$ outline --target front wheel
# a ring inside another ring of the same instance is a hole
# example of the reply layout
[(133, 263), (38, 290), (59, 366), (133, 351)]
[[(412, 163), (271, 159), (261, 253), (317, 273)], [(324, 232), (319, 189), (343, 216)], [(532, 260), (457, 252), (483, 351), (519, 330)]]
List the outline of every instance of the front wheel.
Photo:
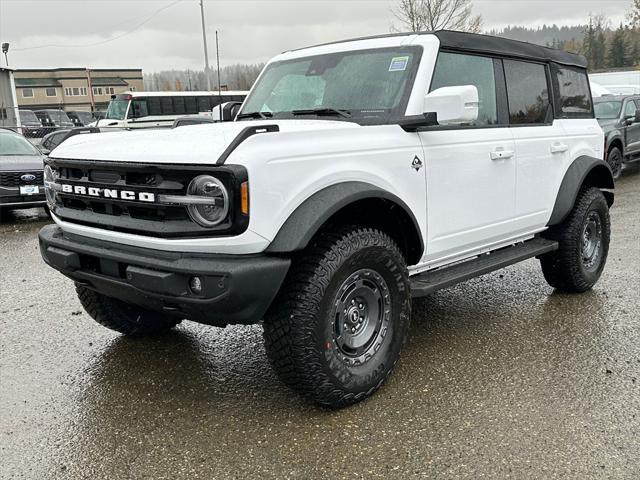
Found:
[(567, 218), (560, 225), (553, 227), (546, 236), (559, 242), (559, 249), (555, 252), (542, 256), (540, 260), (544, 276), (550, 285), (560, 291), (571, 293), (580, 293), (591, 289), (599, 279), (605, 266), (608, 254), (610, 239), (610, 220), (608, 204), (603, 194), (599, 189), (592, 187), (581, 191), (573, 209)]
[(294, 265), (277, 299), (265, 318), (264, 335), (267, 354), (278, 375), (286, 384), (322, 405), (333, 407), (342, 407), (361, 401), (379, 388), (393, 370), (407, 337), (411, 311), (410, 287), (407, 268), (403, 257), (395, 243), (381, 231), (350, 226), (320, 235)]

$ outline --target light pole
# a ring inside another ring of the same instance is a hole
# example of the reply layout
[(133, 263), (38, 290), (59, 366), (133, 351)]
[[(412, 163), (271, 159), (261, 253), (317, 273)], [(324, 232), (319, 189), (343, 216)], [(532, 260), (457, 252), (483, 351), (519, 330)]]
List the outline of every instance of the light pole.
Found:
[(6, 43), (2, 43), (1, 48), (3, 53), (5, 57), (6, 66), (8, 67), (8, 59), (7, 55), (9, 48), (10, 44), (5, 42)]
[(209, 62), (207, 44), (204, 11), (203, 0), (200, 0), (199, 3), (200, 5), (201, 15), (202, 31), (204, 48), (205, 66), (205, 74), (207, 83), (207, 87), (208, 91), (211, 91), (211, 82)]

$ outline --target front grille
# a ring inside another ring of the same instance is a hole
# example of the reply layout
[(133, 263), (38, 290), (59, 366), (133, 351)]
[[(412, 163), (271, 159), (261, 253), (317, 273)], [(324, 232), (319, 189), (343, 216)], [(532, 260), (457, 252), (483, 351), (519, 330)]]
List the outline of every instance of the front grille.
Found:
[[(21, 172), (0, 172), (0, 186), (5, 187), (18, 187), (22, 185), (43, 185), (43, 171), (23, 171)], [(34, 175), (36, 179), (27, 181), (20, 178), (26, 175)]]
[(227, 220), (213, 228), (204, 228), (191, 220), (186, 207), (139, 201), (97, 197), (59, 192), (54, 213), (63, 220), (74, 223), (127, 233), (158, 237), (193, 237), (207, 235), (234, 235), (246, 230), (248, 219), (232, 207), (239, 204), (238, 184), (246, 180), (246, 169), (231, 165), (221, 167), (207, 166), (146, 164), (93, 161), (49, 159), (48, 163), (57, 173), (59, 183), (87, 188), (124, 190), (154, 194), (156, 199), (161, 195), (185, 195), (192, 179), (201, 174), (213, 174), (225, 184), (231, 195), (231, 212)]

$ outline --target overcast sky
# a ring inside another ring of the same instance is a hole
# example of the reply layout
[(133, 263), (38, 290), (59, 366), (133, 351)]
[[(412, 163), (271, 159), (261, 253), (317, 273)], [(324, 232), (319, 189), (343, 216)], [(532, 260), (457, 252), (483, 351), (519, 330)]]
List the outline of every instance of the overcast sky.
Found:
[[(140, 67), (147, 72), (169, 69), (203, 69), (203, 56), (199, 6), (197, 0), (0, 0), (0, 41), (10, 42), (9, 63), (15, 68), (45, 68), (77, 66), (96, 68)], [(222, 65), (261, 62), (284, 50), (340, 39), (389, 32), (393, 19), (391, 11), (398, 0), (205, 0), (205, 12), (211, 63), (215, 62), (214, 31), (219, 29)], [(483, 15), (485, 29), (504, 27), (508, 25), (576, 24), (585, 23), (590, 13), (606, 13), (614, 24), (621, 22), (632, 0), (474, 0), (475, 12)]]

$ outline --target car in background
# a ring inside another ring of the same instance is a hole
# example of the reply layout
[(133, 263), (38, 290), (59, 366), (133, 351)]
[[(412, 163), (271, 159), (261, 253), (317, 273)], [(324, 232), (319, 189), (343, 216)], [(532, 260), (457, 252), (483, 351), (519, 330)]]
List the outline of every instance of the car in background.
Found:
[(40, 148), (40, 149), (46, 156), (59, 145), (69, 138), (78, 134), (95, 133), (100, 133), (99, 129), (95, 127), (80, 127), (72, 129), (63, 129), (52, 132), (44, 136)]
[(19, 109), (19, 117), (23, 135), (26, 137), (34, 138), (43, 136), (45, 132), (43, 129), (41, 121), (39, 119), (32, 110), (23, 109)]
[(63, 110), (53, 109), (48, 109), (44, 110), (38, 110), (34, 112), (44, 128), (48, 129), (49, 132), (55, 129), (66, 128), (73, 128), (74, 124)]
[(640, 161), (640, 94), (631, 96), (607, 96), (594, 99), (594, 108), (596, 117), (605, 134), (606, 146), (606, 159), (612, 170), (615, 180), (621, 176), (624, 163)]
[(46, 207), (46, 201), (43, 180), (43, 156), (40, 151), (21, 135), (9, 130), (0, 129), (0, 215), (4, 210), (39, 207)]
[(82, 127), (86, 126), (95, 121), (95, 119), (92, 112), (86, 111), (67, 111), (66, 113), (70, 120), (71, 120), (75, 127)]

